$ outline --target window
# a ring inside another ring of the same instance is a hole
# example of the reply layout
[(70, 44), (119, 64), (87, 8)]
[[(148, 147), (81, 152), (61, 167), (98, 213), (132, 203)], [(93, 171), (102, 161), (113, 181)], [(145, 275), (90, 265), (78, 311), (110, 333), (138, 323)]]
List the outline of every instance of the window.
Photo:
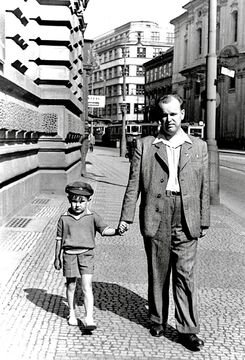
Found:
[(144, 112), (144, 104), (136, 103), (134, 105), (134, 114), (143, 114)]
[[(129, 95), (129, 84), (126, 84), (126, 94), (124, 95)], [(123, 95), (123, 85), (120, 85), (121, 89), (121, 93), (119, 94)]]
[(162, 48), (153, 48), (153, 57), (155, 57), (161, 54), (162, 52)]
[[(126, 114), (130, 114), (130, 103), (126, 103)], [(122, 113), (122, 107), (119, 105), (121, 107), (119, 108), (121, 113)]]
[(144, 71), (143, 66), (137, 66), (136, 70), (136, 74), (137, 76), (141, 76), (144, 75)]
[(117, 104), (112, 104), (112, 115), (117, 115)]
[(154, 81), (153, 80), (153, 77), (154, 71), (152, 68), (150, 71), (150, 82)]
[(122, 57), (125, 57), (123, 56), (128, 57), (130, 56), (130, 51), (129, 47), (123, 47), (122, 50)]
[(198, 38), (198, 55), (201, 55), (202, 53), (202, 28), (200, 28), (197, 30)]
[(158, 32), (152, 32), (151, 35), (151, 40), (157, 42), (161, 41), (160, 40), (160, 33)]
[(112, 88), (112, 96), (118, 95), (117, 94), (117, 85), (113, 85)]
[(217, 23), (216, 28), (216, 50), (219, 51), (220, 47), (220, 23)]
[(195, 84), (195, 96), (199, 96), (200, 95), (201, 89), (200, 81), (196, 81)]
[(111, 49), (109, 52), (109, 61), (111, 61), (113, 57), (113, 54)]
[(136, 86), (136, 95), (143, 95), (144, 93), (144, 85), (138, 84)]
[(169, 76), (173, 75), (172, 74), (172, 62), (169, 62)]
[(157, 80), (158, 78), (158, 68), (154, 68), (154, 80)]
[(188, 39), (185, 39), (184, 46), (184, 64), (187, 64), (188, 58)]
[(137, 50), (137, 57), (140, 58), (145, 58), (146, 56), (146, 48), (144, 47), (138, 47)]
[(106, 111), (108, 116), (112, 115), (111, 114), (111, 104), (108, 104), (107, 107)]
[[(125, 74), (127, 76), (129, 76), (129, 65), (126, 65)], [(121, 66), (121, 74), (123, 77), (124, 66)]]
[(150, 76), (150, 72), (148, 70), (146, 73), (146, 83), (149, 83)]
[(233, 11), (232, 15), (233, 19), (233, 41), (235, 42), (237, 41), (238, 33), (238, 11)]
[(114, 59), (117, 59), (119, 57), (119, 53), (118, 48), (114, 50)]
[(174, 33), (170, 32), (167, 32), (167, 36), (166, 39), (168, 43), (173, 44), (174, 44)]
[(229, 90), (231, 90), (235, 91), (236, 85), (236, 81), (235, 77), (233, 78), (229, 78)]

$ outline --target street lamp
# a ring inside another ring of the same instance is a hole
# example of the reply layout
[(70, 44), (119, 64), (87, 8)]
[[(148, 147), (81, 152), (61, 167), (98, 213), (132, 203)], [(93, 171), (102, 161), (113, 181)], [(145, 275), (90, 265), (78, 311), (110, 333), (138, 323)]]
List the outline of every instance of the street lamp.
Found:
[(123, 77), (122, 97), (121, 111), (122, 113), (122, 133), (120, 147), (120, 155), (121, 157), (125, 157), (126, 151), (126, 109), (127, 106), (126, 103), (126, 42), (125, 42), (123, 50), (123, 58), (124, 60), (122, 73)]
[(207, 142), (209, 154), (210, 182), (210, 201), (212, 205), (216, 205), (220, 203), (219, 196), (219, 158), (217, 145), (215, 137), (216, 119), (216, 88), (217, 66), (216, 43), (216, 27), (217, 5), (217, 0), (209, 0), (208, 44), (208, 53), (206, 59), (207, 74), (206, 87), (207, 100), (206, 107), (207, 133)]
[(126, 36), (125, 42), (123, 48), (122, 47), (123, 53), (123, 59), (124, 59), (122, 72), (123, 80), (122, 96), (123, 100), (121, 105), (122, 119), (122, 134), (120, 146), (120, 157), (124, 157), (126, 153), (126, 132), (125, 134), (126, 126), (126, 112), (127, 108), (126, 99), (126, 75), (127, 71), (126, 64), (126, 47), (127, 43), (126, 40), (129, 40), (128, 36), (132, 33), (137, 33), (137, 43), (135, 44), (139, 44), (141, 41), (141, 32), (139, 31), (129, 31)]

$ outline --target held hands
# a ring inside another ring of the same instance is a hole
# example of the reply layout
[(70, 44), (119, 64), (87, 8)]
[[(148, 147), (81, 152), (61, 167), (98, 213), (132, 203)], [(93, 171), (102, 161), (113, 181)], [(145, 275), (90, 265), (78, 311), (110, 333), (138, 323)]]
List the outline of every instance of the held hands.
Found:
[(129, 227), (129, 224), (128, 223), (124, 221), (120, 221), (118, 228), (119, 235), (123, 236), (126, 231), (128, 231)]
[(200, 236), (200, 238), (204, 237), (207, 233), (207, 229), (201, 229)]
[(54, 266), (56, 270), (60, 270), (62, 267), (60, 258), (55, 258), (54, 265)]

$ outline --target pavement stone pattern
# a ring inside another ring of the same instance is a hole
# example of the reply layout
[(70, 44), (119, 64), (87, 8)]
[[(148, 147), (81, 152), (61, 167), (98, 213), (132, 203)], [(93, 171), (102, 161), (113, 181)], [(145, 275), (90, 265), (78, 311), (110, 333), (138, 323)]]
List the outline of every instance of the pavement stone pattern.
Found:
[[(0, 229), (0, 242), (1, 246), (0, 259), (0, 358), (6, 360), (19, 360), (116, 359), (157, 359), (185, 360), (189, 359), (232, 360), (245, 360), (245, 226), (236, 215), (221, 205), (212, 207), (212, 225), (207, 236), (199, 241), (198, 265), (200, 322), (201, 326), (200, 336), (205, 342), (204, 348), (199, 352), (193, 353), (178, 343), (174, 320), (174, 305), (171, 297), (168, 326), (165, 336), (160, 338), (152, 338), (149, 333), (150, 323), (147, 316), (147, 280), (146, 261), (142, 239), (139, 232), (138, 215), (136, 213), (135, 222), (123, 237), (97, 237), (96, 258), (96, 265), (93, 284), (95, 300), (95, 317), (98, 327), (91, 335), (84, 332), (82, 321), (84, 313), (82, 292), (78, 281), (76, 295), (77, 306), (76, 310), (79, 321), (79, 327), (70, 327), (67, 323), (68, 310), (65, 295), (65, 280), (60, 272), (53, 268), (56, 226), (58, 218), (67, 208), (68, 204), (65, 195), (40, 194), (6, 222)], [(121, 204), (127, 181), (129, 166), (128, 160), (119, 156), (117, 149), (95, 147), (94, 152), (87, 154), (87, 174), (85, 178), (95, 189), (91, 207), (101, 215), (112, 226), (117, 226), (120, 214)]]

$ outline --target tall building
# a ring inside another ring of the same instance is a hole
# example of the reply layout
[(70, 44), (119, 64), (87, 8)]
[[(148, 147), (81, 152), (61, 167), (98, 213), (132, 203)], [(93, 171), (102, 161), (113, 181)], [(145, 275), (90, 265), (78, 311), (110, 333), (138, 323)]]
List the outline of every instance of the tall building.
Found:
[(83, 14), (89, 0), (31, 0), (27, 1), (16, 0), (1, 2), (0, 11), (0, 154), (1, 158), (0, 169), (0, 223), (19, 207), (42, 191), (61, 192), (68, 181), (77, 178), (80, 174), (81, 161), (79, 140), (84, 129), (83, 84), (83, 55), (84, 33), (86, 27)]
[(145, 81), (145, 120), (148, 122), (153, 122), (156, 120), (154, 111), (156, 104), (157, 99), (161, 96), (168, 94), (172, 92), (172, 80), (173, 50), (173, 46), (165, 52), (159, 55), (148, 62), (144, 63)]
[(95, 115), (110, 118), (113, 122), (122, 121), (122, 114), (121, 107), (123, 103), (126, 108), (126, 121), (143, 121), (144, 117), (144, 85), (145, 81), (143, 64), (147, 61), (166, 51), (172, 45), (174, 40), (172, 31), (163, 31), (156, 22), (144, 21), (133, 21), (125, 24), (113, 30), (94, 39), (93, 51), (97, 56), (97, 61), (95, 62), (89, 91), (95, 95), (106, 95), (106, 104), (105, 108), (93, 109)]
[[(245, 89), (245, 4), (244, 0), (217, 0), (216, 52), (218, 61), (217, 72), (217, 90), (216, 135), (218, 147), (245, 149), (245, 99), (244, 95)], [(186, 111), (186, 119), (189, 121), (205, 121), (205, 94), (206, 72), (206, 63), (208, 32), (208, 0), (194, 0), (189, 2), (183, 7), (185, 12), (181, 15), (170, 22), (175, 26), (175, 38), (173, 72), (173, 90), (177, 92), (185, 98), (187, 106)], [(234, 77), (226, 75), (234, 74)]]

